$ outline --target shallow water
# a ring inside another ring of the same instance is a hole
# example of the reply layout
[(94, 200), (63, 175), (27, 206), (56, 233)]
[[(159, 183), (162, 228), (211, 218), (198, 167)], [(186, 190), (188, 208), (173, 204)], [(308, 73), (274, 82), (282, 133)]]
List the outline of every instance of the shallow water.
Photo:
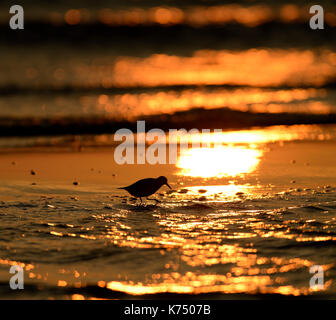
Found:
[[(309, 288), (310, 277), (309, 268), (313, 265), (322, 265), (325, 271), (325, 290), (323, 294), (327, 297), (335, 297), (335, 288), (331, 285), (335, 276), (334, 270), (336, 231), (336, 188), (296, 192), (292, 191), (274, 196), (249, 197), (245, 200), (240, 195), (234, 200), (225, 200), (226, 196), (215, 194), (213, 199), (205, 200), (200, 199), (184, 200), (183, 196), (163, 196), (160, 205), (138, 206), (131, 202), (121, 202), (114, 196), (93, 193), (79, 196), (78, 202), (68, 196), (52, 195), (34, 200), (2, 202), (0, 208), (1, 222), (1, 261), (1, 298), (77, 298), (76, 294), (88, 298), (112, 298), (121, 292), (134, 295), (168, 293), (211, 294), (225, 299), (225, 294), (242, 294), (253, 297), (259, 294), (307, 295), (313, 293)], [(22, 293), (10, 292), (6, 287), (9, 265), (19, 263), (25, 266), (26, 286)]]
[[(335, 143), (334, 126), (296, 126), (225, 132), (213, 138), (224, 143), (203, 152), (203, 159), (195, 148), (180, 154), (176, 165), (118, 165), (114, 163), (112, 150), (62, 151), (44, 148), (44, 152), (13, 152), (1, 154), (2, 174), (0, 213), (1, 217), (0, 237), (1, 257), (0, 264), (1, 298), (54, 298), (71, 299), (94, 298), (159, 298), (168, 294), (218, 298), (256, 298), (272, 295), (291, 297), (316, 295), (329, 298), (335, 298), (334, 270), (336, 231), (336, 190), (335, 186), (336, 168), (334, 158)], [(159, 176), (163, 171), (175, 190), (161, 189), (155, 197), (161, 202), (147, 201), (143, 206), (117, 188), (147, 176)], [(19, 292), (8, 289), (9, 267), (17, 263), (25, 267), (25, 289)], [(324, 271), (324, 289), (316, 292), (310, 288), (310, 266), (321, 265)], [(77, 186), (73, 186), (74, 177), (81, 183)], [(29, 173), (32, 167), (37, 173), (33, 176)]]

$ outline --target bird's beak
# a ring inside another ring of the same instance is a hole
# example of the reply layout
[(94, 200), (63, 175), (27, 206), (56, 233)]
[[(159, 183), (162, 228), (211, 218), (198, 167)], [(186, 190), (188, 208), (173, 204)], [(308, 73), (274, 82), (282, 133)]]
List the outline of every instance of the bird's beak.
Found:
[(167, 183), (165, 184), (171, 189), (172, 189), (170, 185)]

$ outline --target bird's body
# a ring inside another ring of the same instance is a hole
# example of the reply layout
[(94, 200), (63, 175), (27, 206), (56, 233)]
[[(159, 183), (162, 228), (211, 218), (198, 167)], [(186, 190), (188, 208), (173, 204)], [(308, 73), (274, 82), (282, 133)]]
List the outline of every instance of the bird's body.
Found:
[(140, 199), (142, 201), (141, 197), (148, 197), (158, 191), (162, 185), (166, 185), (170, 188), (171, 188), (169, 185), (166, 177), (161, 176), (157, 178), (150, 178), (142, 179), (126, 187), (122, 187), (118, 189), (123, 189), (130, 193), (133, 196)]

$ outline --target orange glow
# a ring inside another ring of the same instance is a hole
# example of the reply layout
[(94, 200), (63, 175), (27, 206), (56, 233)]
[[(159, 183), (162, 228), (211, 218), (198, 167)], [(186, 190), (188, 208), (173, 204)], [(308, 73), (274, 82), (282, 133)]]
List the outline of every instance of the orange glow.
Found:
[[(245, 144), (249, 145), (262, 144), (273, 142), (286, 141), (305, 140), (309, 139), (316, 140), (328, 140), (330, 133), (329, 131), (324, 132), (319, 125), (294, 125), (292, 126), (271, 126), (266, 128), (250, 130), (246, 130), (224, 131), (220, 132), (210, 131), (209, 133), (200, 131), (199, 133), (193, 133), (180, 136), (180, 142), (185, 143), (189, 142), (194, 144), (198, 143), (204, 145), (209, 145), (214, 144), (214, 146), (221, 148), (221, 144)], [(203, 147), (202, 150), (208, 150)], [(229, 154), (229, 149), (227, 149), (227, 150)], [(258, 155), (262, 157), (262, 154)]]
[(160, 7), (154, 7), (146, 9), (135, 8), (126, 10), (101, 9), (98, 13), (98, 20), (104, 24), (113, 25), (160, 24), (186, 24), (198, 26), (214, 24), (219, 25), (230, 23), (237, 23), (242, 24), (248, 27), (255, 27), (264, 23), (276, 20), (282, 20), (286, 19), (290, 21), (304, 17), (306, 14), (306, 8), (299, 8), (293, 5), (286, 5), (282, 7), (280, 11), (269, 6), (265, 5), (256, 5), (242, 6), (238, 4), (226, 4), (228, 5), (206, 6), (190, 6), (187, 8), (178, 8), (170, 6)]
[(331, 12), (327, 12), (325, 15), (325, 19), (329, 26), (334, 27), (336, 26), (336, 13)]
[[(225, 198), (238, 198), (242, 196), (256, 193), (257, 189), (255, 186), (253, 187), (246, 185), (227, 184), (229, 185), (207, 185), (206, 187), (202, 186), (194, 186), (185, 188), (183, 189), (188, 190), (187, 194), (181, 194), (181, 197), (186, 198), (188, 197), (193, 198), (198, 195), (198, 196), (202, 195), (210, 199), (219, 197), (219, 195), (225, 195)], [(200, 194), (199, 190), (203, 190)], [(224, 199), (220, 198), (221, 202)]]
[(67, 286), (67, 282), (63, 280), (58, 280), (58, 282), (57, 286), (62, 287), (66, 287)]
[(246, 173), (252, 172), (257, 166), (260, 160), (259, 160), (263, 152), (259, 150), (236, 147), (228, 147), (220, 146), (213, 148), (195, 148), (187, 150), (183, 150), (177, 162), (177, 168), (183, 169), (179, 173), (184, 176), (201, 177), (205, 178), (214, 177), (220, 177), (227, 176), (234, 177)]
[[(303, 85), (320, 86), (324, 84), (335, 75), (335, 66), (330, 61), (329, 57), (332, 52), (325, 50), (319, 54), (309, 50), (253, 49), (245, 51), (216, 51), (204, 50), (195, 52), (192, 57), (169, 56), (162, 54), (156, 54), (146, 58), (120, 58), (116, 61), (113, 70), (109, 65), (99, 69), (99, 73), (102, 77), (104, 87), (119, 86), (125, 87), (138, 86), (181, 85), (218, 85), (222, 84), (258, 86), (278, 86), (285, 85), (292, 86)], [(85, 73), (85, 69), (80, 70)], [(96, 67), (93, 71), (97, 72)]]
[[(231, 274), (223, 275), (208, 274), (206, 275), (197, 275), (191, 272), (188, 272), (184, 275), (175, 272), (171, 274), (163, 274), (163, 280), (159, 283), (146, 284), (140, 283), (131, 283), (115, 281), (112, 281), (107, 284), (107, 288), (114, 291), (124, 292), (133, 295), (138, 295), (164, 293), (197, 294), (217, 292), (226, 293), (247, 293), (254, 294), (258, 292), (261, 292), (265, 294), (278, 293), (286, 295), (292, 295), (296, 296), (303, 295), (307, 295), (310, 291), (306, 288), (298, 288), (289, 285), (287, 286), (271, 287), (272, 282), (270, 276), (266, 275), (232, 276)], [(280, 278), (277, 282), (281, 282)]]
[(228, 106), (233, 110), (254, 112), (277, 113), (287, 112), (291, 113), (303, 113), (326, 114), (332, 112), (332, 106), (325, 102), (313, 101), (313, 99), (323, 99), (326, 94), (326, 89), (313, 89), (264, 90), (255, 88), (232, 89), (231, 90), (223, 89), (204, 90), (196, 89), (191, 89), (179, 91), (172, 91), (167, 92), (132, 94), (131, 93), (109, 96), (104, 94), (99, 96), (96, 102), (92, 97), (90, 103), (95, 104), (97, 109), (112, 116), (121, 115), (130, 120), (141, 115), (150, 115), (157, 114), (158, 112), (171, 114), (178, 111), (189, 110), (193, 108), (202, 108), (211, 109), (222, 108)]
[[(116, 9), (104, 8), (93, 14), (88, 9), (72, 9), (67, 11), (64, 15), (65, 22), (71, 25), (98, 21), (106, 25), (115, 26), (123, 25), (132, 26), (143, 24), (148, 25), (158, 24), (165, 25), (184, 24), (196, 26), (213, 25), (224, 25), (230, 23), (237, 23), (252, 28), (273, 21), (279, 21), (289, 23), (300, 21), (307, 21), (310, 17), (308, 6), (299, 6), (292, 4), (287, 4), (280, 7), (280, 9), (266, 5), (258, 5), (242, 6), (238, 4), (226, 4), (228, 5), (206, 6), (191, 6), (187, 8), (180, 8), (168, 6), (162, 7), (154, 7), (146, 9), (142, 8), (133, 8), (118, 10)], [(60, 12), (51, 12), (49, 15), (49, 21), (55, 25), (60, 25), (63, 21), (63, 14)], [(335, 20), (334, 8), (332, 8), (325, 13), (325, 20), (330, 27), (335, 26)]]
[(280, 11), (280, 16), (283, 21), (288, 22), (292, 22), (300, 17), (300, 13), (299, 9), (296, 5), (290, 4), (283, 6)]
[(65, 14), (64, 18), (67, 24), (71, 25), (75, 25), (80, 23), (81, 17), (80, 11), (75, 9), (68, 10)]
[[(157, 23), (162, 24), (178, 23), (181, 20), (176, 17), (176, 13), (173, 9), (169, 8), (159, 8), (161, 7), (154, 9), (154, 19)], [(174, 17), (175, 15), (175, 19)]]

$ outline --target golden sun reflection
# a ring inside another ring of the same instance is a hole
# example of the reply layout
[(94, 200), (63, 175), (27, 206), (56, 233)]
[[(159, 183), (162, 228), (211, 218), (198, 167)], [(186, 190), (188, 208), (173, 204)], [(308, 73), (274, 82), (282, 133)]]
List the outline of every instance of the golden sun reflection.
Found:
[(84, 106), (95, 104), (98, 111), (106, 113), (112, 116), (119, 114), (129, 119), (133, 119), (139, 117), (139, 115), (156, 115), (159, 109), (161, 113), (167, 113), (172, 114), (178, 111), (189, 110), (195, 108), (215, 109), (230, 106), (230, 109), (244, 112), (267, 113), (284, 113), (282, 112), (297, 113), (327, 114), (333, 111), (333, 105), (324, 100), (328, 92), (324, 89), (317, 89), (313, 88), (305, 89), (281, 89), (283, 90), (252, 88), (226, 89), (220, 88), (204, 90), (197, 88), (195, 89), (175, 90), (152, 92), (130, 93), (111, 95), (102, 94), (97, 97), (95, 96), (82, 98), (80, 103)]
[[(112, 66), (99, 67), (102, 77), (102, 87), (109, 88), (115, 86), (128, 87), (141, 86), (145, 87), (175, 85), (221, 85), (225, 84), (234, 85), (272, 87), (285, 85), (293, 87), (298, 86), (322, 86), (335, 76), (335, 63), (334, 59), (335, 53), (329, 50), (318, 52), (311, 50), (253, 49), (245, 51), (233, 51), (223, 50), (219, 51), (209, 50), (203, 50), (195, 51), (191, 57), (182, 57), (175, 55), (155, 54), (146, 58), (130, 57), (119, 57)], [(94, 70), (81, 71), (85, 73), (97, 70), (94, 66)]]
[(242, 147), (226, 146), (219, 146), (214, 148), (195, 148), (182, 151), (177, 163), (177, 167), (182, 170), (178, 174), (185, 176), (209, 178), (212, 177), (222, 177), (224, 176), (235, 177), (242, 174), (253, 172), (256, 168), (260, 161), (260, 159), (263, 153), (262, 150), (252, 149)]
[[(258, 189), (258, 186), (240, 185), (231, 183), (226, 185), (206, 185), (206, 187), (202, 186), (195, 186), (184, 188), (188, 190), (188, 194), (193, 196), (201, 194), (207, 198), (213, 196), (216, 198), (220, 195), (225, 195), (226, 198), (237, 198), (237, 196), (241, 196), (245, 194), (254, 194), (256, 197), (256, 189)], [(221, 196), (220, 201), (223, 200)]]
[[(235, 276), (230, 273), (223, 275), (211, 274), (201, 275), (190, 272), (183, 274), (176, 272), (160, 275), (161, 281), (147, 284), (140, 282), (136, 283), (130, 282), (111, 281), (106, 285), (107, 289), (126, 293), (132, 295), (156, 294), (161, 293), (199, 294), (220, 292), (223, 293), (247, 293), (254, 294), (258, 293), (269, 294), (273, 294), (278, 293), (284, 295), (294, 295), (292, 296), (308, 295), (312, 290), (304, 287), (295, 287), (291, 285), (279, 285), (284, 281), (284, 277), (278, 277), (274, 280), (279, 286), (272, 287), (273, 282), (270, 275), (258, 275), (254, 274)], [(325, 283), (326, 288), (330, 286), (331, 281)]]

